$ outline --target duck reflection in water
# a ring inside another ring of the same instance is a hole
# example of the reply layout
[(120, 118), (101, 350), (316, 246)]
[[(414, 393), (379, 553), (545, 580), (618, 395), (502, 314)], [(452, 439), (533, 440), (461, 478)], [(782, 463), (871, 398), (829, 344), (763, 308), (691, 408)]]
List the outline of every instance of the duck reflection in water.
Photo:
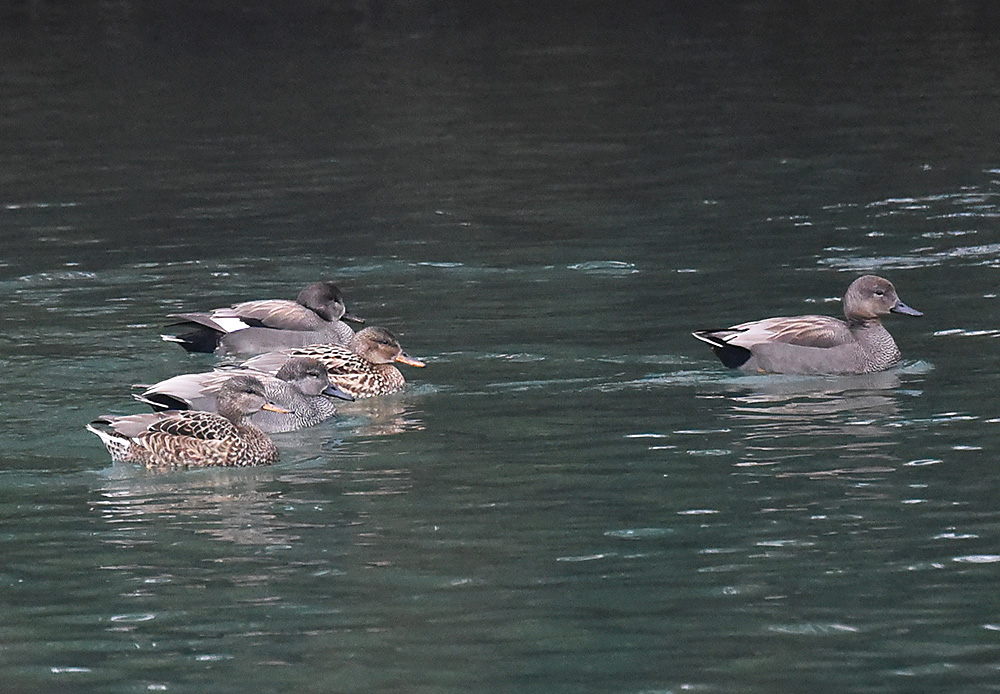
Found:
[(902, 379), (897, 372), (881, 372), (872, 374), (835, 377), (751, 377), (738, 379), (728, 384), (727, 389), (741, 391), (723, 396), (733, 405), (724, 416), (737, 423), (742, 434), (740, 441), (744, 450), (739, 465), (746, 467), (777, 464), (782, 461), (797, 458), (849, 460), (848, 471), (868, 470), (873, 467), (886, 470), (895, 469), (900, 463), (890, 448), (899, 436), (895, 424), (901, 419), (899, 398), (920, 393), (901, 389)]
[(216, 468), (206, 469), (194, 474), (154, 474), (124, 466), (116, 466), (107, 471), (102, 485), (97, 491), (100, 499), (93, 503), (103, 519), (117, 530), (105, 541), (125, 547), (140, 546), (148, 543), (147, 526), (173, 525), (179, 530), (190, 531), (241, 545), (277, 545), (290, 544), (299, 538), (292, 530), (294, 524), (275, 513), (276, 504), (280, 503), (282, 494), (272, 486), (279, 473), (274, 467), (261, 467), (230, 469)]

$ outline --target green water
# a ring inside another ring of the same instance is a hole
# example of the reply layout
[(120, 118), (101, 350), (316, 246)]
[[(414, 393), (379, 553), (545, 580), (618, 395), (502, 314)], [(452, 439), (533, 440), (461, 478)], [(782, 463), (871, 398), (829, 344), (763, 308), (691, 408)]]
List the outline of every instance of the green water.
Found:
[[(1000, 431), (998, 292), (1000, 280), (997, 42), (989, 16), (930, 3), (882, 24), (875, 10), (789, 15), (768, 3), (737, 3), (718, 15), (653, 3), (621, 14), (593, 3), (503, 4), (483, 13), (436, 3), (275, 12), (119, 2), (9, 9), (3, 35), (0, 289), (6, 298), (0, 353), (0, 510), (4, 539), (0, 579), (0, 681), (8, 692), (979, 692), (1000, 690), (999, 522), (994, 478)], [(426, 369), (407, 369), (405, 393), (343, 405), (337, 420), (275, 438), (283, 459), (271, 468), (152, 473), (113, 463), (83, 424), (100, 413), (141, 411), (129, 387), (215, 364), (158, 340), (166, 314), (254, 298), (289, 297), (314, 278), (335, 278), (354, 313), (392, 330)], [(924, 318), (887, 320), (905, 361), (890, 373), (845, 379), (729, 374), (689, 332), (769, 315), (840, 312), (839, 298), (854, 276), (882, 273)]]

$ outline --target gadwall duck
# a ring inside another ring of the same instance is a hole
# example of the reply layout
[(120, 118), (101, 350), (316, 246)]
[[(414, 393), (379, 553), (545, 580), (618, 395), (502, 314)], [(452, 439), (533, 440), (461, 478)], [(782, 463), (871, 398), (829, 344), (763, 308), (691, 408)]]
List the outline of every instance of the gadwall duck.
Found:
[(220, 389), (217, 399), (218, 413), (198, 411), (174, 411), (122, 416), (101, 416), (85, 427), (100, 438), (115, 461), (139, 463), (151, 468), (268, 465), (278, 460), (278, 451), (268, 436), (246, 419), (261, 409), (286, 412), (267, 400), (262, 382), (251, 376), (241, 375), (229, 379)]
[(160, 336), (166, 341), (179, 343), (188, 352), (214, 352), (218, 354), (243, 354), (248, 355), (324, 342), (347, 345), (355, 333), (345, 320), (363, 324), (363, 320), (347, 312), (341, 291), (330, 281), (319, 281), (307, 285), (294, 301), (275, 299), (248, 301), (202, 313), (171, 314), (177, 321), (168, 326), (176, 329), (177, 333)]
[(357, 398), (365, 398), (383, 395), (402, 390), (405, 385), (404, 377), (392, 362), (397, 362), (416, 367), (424, 367), (425, 363), (406, 354), (393, 334), (382, 327), (368, 327), (355, 334), (348, 347), (331, 344), (318, 344), (261, 355), (244, 362), (243, 366), (271, 373), (276, 372), (289, 358), (301, 356), (315, 358), (326, 367), (331, 383)]
[(858, 278), (848, 287), (843, 303), (846, 321), (827, 316), (811, 315), (772, 318), (740, 324), (726, 329), (700, 330), (693, 333), (694, 337), (709, 344), (725, 366), (749, 372), (808, 374), (860, 374), (884, 371), (899, 362), (900, 352), (892, 337), (879, 320), (890, 313), (918, 316), (924, 315), (900, 301), (891, 282), (878, 276), (867, 275)]
[(330, 384), (327, 372), (322, 363), (312, 358), (297, 357), (288, 360), (275, 374), (241, 368), (223, 368), (209, 372), (178, 375), (147, 387), (142, 393), (134, 394), (134, 398), (151, 406), (155, 411), (174, 410), (197, 410), (211, 412), (217, 412), (219, 391), (226, 382), (240, 375), (251, 375), (259, 380), (269, 401), (289, 412), (283, 413), (263, 409), (251, 415), (249, 421), (266, 433), (279, 433), (310, 427), (334, 416), (336, 408), (332, 398), (354, 400), (353, 396)]

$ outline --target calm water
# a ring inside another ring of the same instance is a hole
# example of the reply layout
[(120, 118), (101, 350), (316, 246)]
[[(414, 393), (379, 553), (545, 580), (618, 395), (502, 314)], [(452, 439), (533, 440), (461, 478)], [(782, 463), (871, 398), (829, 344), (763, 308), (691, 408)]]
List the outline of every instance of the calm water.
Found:
[[(441, 2), (333, 5), (314, 2), (275, 15), (257, 5), (115, 2), (41, 3), (5, 10), (0, 28), (0, 290), (6, 298), (0, 349), (0, 507), (4, 539), (0, 578), (0, 678), (7, 692), (627, 692), (979, 692), (1000, 690), (1000, 530), (996, 470), (1000, 431), (1000, 101), (1000, 40), (994, 16), (953, 3), (913, 3), (897, 16), (880, 8), (789, 13), (768, 3), (730, 3), (723, 11), (638, 3), (626, 15), (597, 3), (502, 3), (466, 11)], [(287, 297), (318, 277), (336, 278), (355, 312), (398, 333), (408, 352), (429, 362), (398, 396), (344, 405), (338, 420), (277, 438), (283, 461), (272, 468), (154, 474), (115, 464), (82, 425), (101, 412), (136, 412), (129, 386), (213, 365), (157, 339), (166, 314), (250, 298)], [(859, 378), (748, 377), (727, 373), (689, 331), (783, 312), (839, 313), (842, 290), (862, 272), (883, 273), (925, 318), (889, 320), (906, 361), (894, 372)]]

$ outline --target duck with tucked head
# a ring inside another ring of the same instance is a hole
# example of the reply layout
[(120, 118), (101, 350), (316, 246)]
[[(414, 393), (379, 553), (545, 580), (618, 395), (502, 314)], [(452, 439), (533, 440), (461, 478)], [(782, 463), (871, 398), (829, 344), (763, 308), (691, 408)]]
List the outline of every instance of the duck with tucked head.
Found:
[(175, 314), (170, 317), (178, 319), (168, 327), (177, 328), (178, 334), (161, 335), (165, 341), (176, 342), (189, 352), (214, 352), (218, 354), (259, 354), (270, 351), (303, 346), (320, 342), (348, 345), (355, 332), (344, 320), (363, 324), (363, 320), (347, 312), (342, 293), (333, 282), (319, 281), (307, 285), (294, 301), (275, 299), (248, 301), (202, 313)]
[(393, 334), (385, 328), (372, 326), (357, 332), (347, 347), (333, 344), (318, 344), (261, 355), (244, 362), (243, 366), (272, 373), (276, 372), (291, 357), (308, 357), (316, 359), (326, 367), (331, 383), (356, 398), (364, 398), (384, 395), (402, 390), (405, 385), (403, 374), (392, 364), (396, 362), (415, 367), (424, 367), (425, 363), (406, 354)]
[(171, 411), (125, 416), (101, 416), (85, 427), (100, 438), (115, 461), (138, 463), (150, 468), (195, 467), (223, 466), (238, 467), (270, 464), (278, 460), (277, 448), (266, 434), (246, 419), (261, 409), (283, 413), (288, 411), (268, 401), (261, 381), (247, 374), (230, 378), (220, 389), (217, 398), (218, 413), (199, 411)]
[(857, 279), (849, 286), (843, 301), (845, 320), (819, 315), (808, 315), (772, 318), (743, 323), (724, 329), (700, 330), (693, 333), (694, 337), (709, 344), (725, 366), (751, 372), (801, 374), (864, 374), (886, 370), (899, 362), (901, 355), (896, 343), (882, 324), (881, 318), (892, 313), (920, 317), (921, 313), (900, 301), (892, 282), (878, 276), (866, 275)]
[(219, 391), (227, 381), (240, 375), (251, 375), (261, 382), (268, 400), (288, 412), (283, 413), (262, 409), (249, 417), (249, 421), (266, 433), (286, 432), (312, 426), (328, 419), (337, 413), (333, 399), (354, 400), (352, 396), (330, 384), (328, 374), (323, 364), (312, 358), (296, 357), (288, 360), (274, 375), (241, 367), (216, 369), (210, 372), (181, 374), (144, 388), (143, 392), (135, 394), (134, 398), (151, 406), (155, 411), (174, 410), (195, 410), (217, 412)]

